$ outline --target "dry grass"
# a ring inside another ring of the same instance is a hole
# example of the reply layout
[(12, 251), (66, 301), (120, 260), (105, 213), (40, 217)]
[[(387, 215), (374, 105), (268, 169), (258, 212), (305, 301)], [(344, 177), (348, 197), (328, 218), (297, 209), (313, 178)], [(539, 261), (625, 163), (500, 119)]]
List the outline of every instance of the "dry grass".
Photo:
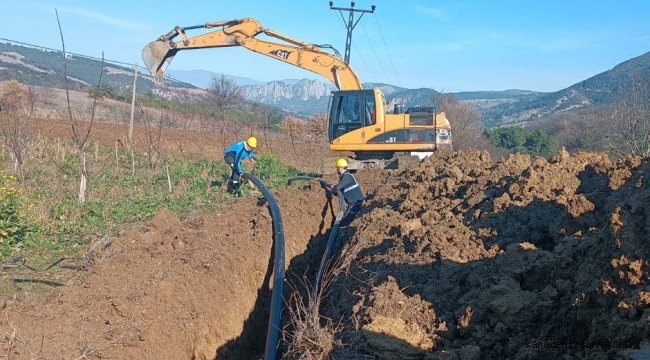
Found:
[(307, 304), (298, 292), (294, 291), (291, 296), (289, 310), (290, 322), (287, 324), (283, 333), (283, 339), (288, 345), (283, 358), (286, 359), (319, 360), (328, 359), (331, 352), (335, 347), (343, 345), (336, 339), (336, 335), (340, 330), (340, 325), (335, 325), (331, 319), (323, 318), (319, 315), (318, 308), (314, 312), (312, 307)]
[(305, 280), (301, 286), (308, 291), (309, 301), (305, 301), (297, 287), (292, 285), (292, 292), (288, 306), (290, 322), (285, 326), (284, 341), (288, 344), (283, 359), (315, 360), (330, 359), (335, 349), (339, 349), (336, 358), (347, 359), (357, 358), (357, 344), (363, 343), (360, 338), (348, 339), (348, 343), (344, 344), (342, 340), (343, 325), (341, 321), (338, 322), (320, 315), (320, 305), (323, 299), (328, 293), (328, 287), (339, 275), (347, 273), (353, 261), (363, 248), (363, 244), (357, 241), (344, 246), (339, 256), (331, 257), (324, 275), (321, 288), (316, 293)]

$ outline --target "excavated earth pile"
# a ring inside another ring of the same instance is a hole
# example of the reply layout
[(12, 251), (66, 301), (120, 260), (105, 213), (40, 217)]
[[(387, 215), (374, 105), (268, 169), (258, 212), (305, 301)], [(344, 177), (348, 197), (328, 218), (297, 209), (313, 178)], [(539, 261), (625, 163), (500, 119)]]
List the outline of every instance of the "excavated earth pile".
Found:
[(561, 358), (610, 359), (639, 355), (629, 348), (643, 347), (650, 338), (649, 234), (650, 222), (646, 208), (650, 200), (650, 166), (646, 159), (628, 157), (612, 164), (604, 154), (582, 153), (572, 156), (563, 150), (550, 160), (515, 154), (495, 164), (487, 153), (478, 151), (440, 152), (422, 162), (419, 166), (394, 174), (376, 192), (369, 194), (364, 212), (343, 233), (350, 238), (341, 255), (355, 258), (347, 273), (334, 280), (322, 307), (322, 315), (331, 319), (344, 319), (339, 338), (346, 345), (333, 350), (331, 358), (364, 358), (368, 355), (383, 359), (544, 359)]
[[(650, 169), (646, 159), (629, 157), (613, 164), (602, 154), (562, 152), (548, 161), (517, 154), (495, 164), (487, 153), (443, 151), (404, 171), (369, 170), (356, 174), (367, 197), (366, 206), (351, 226), (340, 231), (345, 244), (338, 255), (351, 264), (329, 283), (320, 313), (338, 328), (333, 348), (327, 357), (334, 359), (479, 359), (624, 358), (631, 353), (623, 346), (645, 345), (650, 337), (649, 249), (646, 243), (650, 225), (645, 208), (650, 196), (650, 186), (644, 174)], [(86, 265), (83, 270), (71, 270), (66, 285), (47, 291), (44, 285), (20, 283), (16, 295), (0, 300), (0, 354), (11, 359), (259, 359), (263, 353), (269, 313), (273, 228), (266, 202), (256, 198), (242, 198), (212, 214), (199, 214), (182, 221), (170, 211), (160, 211), (146, 227), (92, 247), (82, 255)], [(293, 291), (312, 283), (338, 203), (329, 199), (317, 183), (310, 182), (273, 192), (282, 213), (287, 251), (285, 298), (288, 304)], [(13, 274), (48, 280), (49, 272)], [(544, 342), (553, 342), (565, 347), (544, 348)]]

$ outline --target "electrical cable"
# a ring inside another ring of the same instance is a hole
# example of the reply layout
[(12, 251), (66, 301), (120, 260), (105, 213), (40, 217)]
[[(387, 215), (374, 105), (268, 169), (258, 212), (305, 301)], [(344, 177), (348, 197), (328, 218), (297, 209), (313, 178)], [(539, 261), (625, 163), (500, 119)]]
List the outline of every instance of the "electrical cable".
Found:
[(385, 77), (386, 77), (388, 83), (389, 80), (389, 76), (388, 76), (385, 70), (381, 60), (378, 55), (366, 30), (362, 23), (361, 26), (364, 32), (365, 33), (372, 50), (375, 55)]
[[(46, 47), (23, 42), (4, 38), (0, 38), (0, 40), (6, 41), (10, 43), (22, 45), (39, 49), (55, 52), (61, 53), (62, 51), (58, 49), (54, 49)], [(104, 63), (110, 63), (116, 65), (123, 65), (131, 67), (135, 65), (146, 70), (146, 66), (139, 63), (127, 63), (120, 61), (107, 59), (103, 58)], [(101, 58), (66, 51), (66, 54), (97, 61), (102, 61)], [(194, 85), (187, 83), (169, 76), (165, 74), (164, 79), (190, 86), (195, 87)]]
[(376, 15), (373, 17), (375, 17), (382, 39), (392, 68), (397, 80), (399, 86), (402, 87), (401, 83), (397, 74), (395, 68), (393, 61), (387, 46), (386, 43), (381, 27)]

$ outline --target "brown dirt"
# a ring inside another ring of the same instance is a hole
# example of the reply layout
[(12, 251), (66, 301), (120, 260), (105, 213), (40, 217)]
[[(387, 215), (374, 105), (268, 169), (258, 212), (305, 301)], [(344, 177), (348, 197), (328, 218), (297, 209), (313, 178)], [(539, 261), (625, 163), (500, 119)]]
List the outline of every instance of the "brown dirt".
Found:
[[(200, 215), (183, 223), (174, 214), (164, 210), (158, 213), (143, 231), (132, 231), (114, 241), (97, 256), (96, 263), (89, 272), (81, 272), (65, 286), (53, 292), (24, 292), (19, 299), (4, 299), (1, 327), (5, 335), (2, 348), (10, 359), (101, 358), (132, 359), (199, 359), (228, 358), (254, 358), (263, 352), (270, 301), (269, 282), (272, 270), (269, 266), (272, 241), (271, 216), (266, 206), (257, 199), (246, 198), (216, 213)], [(321, 212), (327, 201), (322, 190), (303, 186), (297, 198), (294, 190), (274, 194), (282, 212), (286, 240), (287, 266), (303, 257), (311, 235), (317, 239), (328, 228), (332, 218), (330, 211)]]
[[(646, 159), (629, 157), (612, 164), (604, 154), (562, 152), (548, 161), (517, 154), (495, 164), (486, 152), (470, 151), (443, 151), (404, 171), (370, 170), (357, 174), (368, 200), (360, 216), (341, 234), (348, 244), (342, 254), (356, 254), (350, 268), (334, 280), (320, 312), (343, 327), (338, 338), (346, 345), (334, 349), (330, 358), (429, 359), (527, 359), (572, 358), (597, 359), (624, 358), (629, 350), (617, 348), (540, 349), (527, 347), (527, 342), (556, 341), (579, 345), (586, 341), (637, 342), (643, 346), (650, 339), (648, 217), (644, 208), (650, 199), (650, 187), (644, 176), (650, 167)], [(197, 214), (183, 221), (168, 211), (160, 211), (142, 231), (130, 231), (85, 255), (95, 263), (62, 286), (49, 291), (38, 285), (22, 284), (16, 295), (0, 300), (0, 353), (8, 359), (258, 359), (263, 352), (270, 298), (272, 223), (266, 203), (255, 198), (242, 198), (212, 214)], [(304, 184), (273, 193), (282, 212), (287, 248), (286, 268), (289, 283), (312, 282), (338, 201), (329, 202), (319, 185)], [(209, 135), (179, 131), (165, 131), (169, 151), (179, 154), (172, 142), (190, 140), (218, 161), (221, 152)], [(93, 136), (111, 146), (124, 132), (124, 125), (100, 124)], [(49, 120), (42, 125), (52, 137), (68, 135), (67, 123)]]
[[(369, 202), (362, 216), (353, 223), (356, 228), (349, 242), (362, 248), (347, 276), (340, 277), (332, 286), (332, 294), (323, 308), (326, 317), (352, 319), (341, 336), (344, 341), (382, 359), (529, 359), (572, 358), (598, 359), (623, 358), (629, 355), (625, 346), (644, 345), (650, 337), (650, 310), (648, 303), (650, 252), (647, 243), (648, 224), (645, 208), (650, 196), (650, 186), (644, 176), (650, 169), (647, 160), (630, 157), (613, 164), (602, 154), (580, 153), (572, 156), (563, 151), (549, 161), (516, 154), (494, 165), (486, 152), (438, 152), (418, 167), (390, 177), (384, 186), (369, 195)], [(565, 342), (565, 348), (540, 348), (532, 348), (532, 342)], [(568, 348), (567, 344), (600, 348)]]

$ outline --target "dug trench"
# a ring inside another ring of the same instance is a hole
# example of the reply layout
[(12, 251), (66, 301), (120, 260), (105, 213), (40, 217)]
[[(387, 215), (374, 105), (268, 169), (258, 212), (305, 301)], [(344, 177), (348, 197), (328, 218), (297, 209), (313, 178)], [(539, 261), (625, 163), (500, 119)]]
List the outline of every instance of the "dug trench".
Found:
[[(630, 358), (650, 340), (650, 252), (647, 241), (650, 224), (646, 205), (650, 200), (649, 165), (645, 159), (628, 157), (613, 163), (603, 154), (561, 152), (549, 160), (517, 154), (495, 162), (487, 153), (472, 150), (463, 152), (443, 151), (404, 171), (362, 171), (357, 176), (367, 196), (366, 205), (351, 226), (343, 231), (344, 246), (339, 256), (351, 258), (348, 268), (330, 281), (320, 314), (336, 324), (333, 347), (318, 356), (334, 359), (533, 359), (566, 358), (595, 359)], [(127, 233), (94, 255), (95, 265), (52, 292), (22, 292), (20, 297), (3, 300), (1, 345), (8, 358), (229, 359), (256, 359), (263, 353), (270, 297), (272, 222), (265, 202), (255, 198), (242, 198), (217, 212), (181, 221), (172, 213), (161, 210), (144, 230)], [(285, 298), (313, 281), (338, 200), (329, 200), (319, 184), (307, 183), (273, 192), (282, 212), (287, 252)]]
[[(145, 228), (129, 232), (80, 256), (93, 260), (89, 270), (77, 272), (65, 285), (48, 291), (44, 286), (25, 284), (17, 296), (2, 300), (2, 308), (0, 349), (11, 359), (100, 358), (133, 359), (258, 359), (263, 355), (270, 307), (273, 254), (273, 238), (272, 219), (266, 202), (261, 196), (239, 199), (214, 213), (197, 215), (182, 221), (174, 214), (165, 210), (158, 212)], [(294, 186), (272, 193), (281, 210), (286, 248), (286, 273), (285, 298), (289, 298), (292, 290), (304, 291), (304, 281), (310, 282), (319, 263), (338, 204), (317, 182), (297, 182)], [(52, 274), (42, 273), (31, 277), (46, 277)]]

